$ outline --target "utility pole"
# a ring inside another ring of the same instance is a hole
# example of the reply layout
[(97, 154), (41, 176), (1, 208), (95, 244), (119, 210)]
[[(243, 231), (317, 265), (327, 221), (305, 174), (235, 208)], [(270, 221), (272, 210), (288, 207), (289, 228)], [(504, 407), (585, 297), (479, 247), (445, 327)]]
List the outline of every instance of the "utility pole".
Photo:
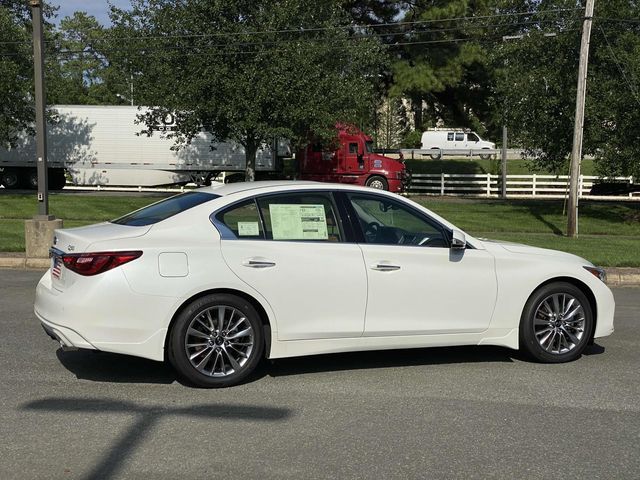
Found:
[(55, 243), (54, 234), (55, 229), (62, 228), (63, 224), (62, 220), (49, 215), (48, 194), (48, 181), (45, 106), (46, 104), (44, 74), (42, 0), (29, 0), (32, 14), (35, 95), (37, 176), (38, 188), (37, 198), (38, 204), (38, 214), (31, 219), (25, 220), (25, 249), (27, 264), (33, 259), (46, 259), (49, 254), (49, 247)]
[(33, 49), (34, 59), (35, 106), (36, 120), (36, 144), (38, 187), (37, 200), (38, 198), (38, 214), (43, 219), (49, 215), (48, 194), (47, 151), (47, 145), (45, 115), (45, 104), (46, 106), (44, 83), (44, 59), (43, 50), (44, 46), (43, 37), (42, 6), (41, 0), (30, 0), (30, 5), (32, 13)]
[(570, 184), (568, 204), (568, 213), (567, 236), (576, 238), (578, 234), (578, 205), (580, 166), (582, 152), (584, 117), (588, 60), (590, 39), (595, 0), (587, 0), (584, 19), (580, 51), (578, 79), (576, 101), (576, 108), (574, 128), (573, 145), (571, 157), (570, 180)]

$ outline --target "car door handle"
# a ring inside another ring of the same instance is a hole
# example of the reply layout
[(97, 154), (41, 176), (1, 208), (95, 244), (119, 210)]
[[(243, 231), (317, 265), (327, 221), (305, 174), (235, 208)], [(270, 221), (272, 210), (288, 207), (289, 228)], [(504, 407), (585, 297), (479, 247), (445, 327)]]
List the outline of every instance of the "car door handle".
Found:
[(243, 261), (241, 265), (254, 268), (266, 268), (273, 267), (277, 264), (276, 263), (271, 261), (265, 260), (261, 260), (249, 259)]
[(397, 265), (378, 263), (380, 264), (375, 264), (371, 266), (371, 269), (379, 271), (393, 271), (401, 269), (401, 267)]

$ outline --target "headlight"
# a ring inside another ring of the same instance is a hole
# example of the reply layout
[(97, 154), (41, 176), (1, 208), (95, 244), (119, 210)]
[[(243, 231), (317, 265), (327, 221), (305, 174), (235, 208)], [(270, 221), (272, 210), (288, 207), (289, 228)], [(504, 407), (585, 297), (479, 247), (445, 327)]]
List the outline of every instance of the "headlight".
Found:
[(602, 281), (606, 283), (606, 273), (604, 269), (599, 267), (584, 266), (583, 268), (598, 278)]

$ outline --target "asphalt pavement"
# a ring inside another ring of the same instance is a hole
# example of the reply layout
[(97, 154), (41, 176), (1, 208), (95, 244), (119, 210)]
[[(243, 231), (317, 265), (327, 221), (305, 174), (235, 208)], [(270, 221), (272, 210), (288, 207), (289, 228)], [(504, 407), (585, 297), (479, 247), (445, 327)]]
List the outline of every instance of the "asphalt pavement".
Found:
[(528, 363), (516, 352), (494, 347), (459, 347), (330, 355), (266, 362), (251, 383), (223, 390), (203, 390), (182, 386), (167, 365), (137, 358), (81, 351), (64, 352), (45, 335), (32, 312), (35, 285), (42, 272), (0, 269), (0, 479), (63, 478), (207, 478), (242, 479), (391, 478), (533, 478), (639, 479), (640, 473), (640, 288), (614, 288), (617, 305), (615, 334), (598, 342), (579, 360), (568, 364), (548, 365)]

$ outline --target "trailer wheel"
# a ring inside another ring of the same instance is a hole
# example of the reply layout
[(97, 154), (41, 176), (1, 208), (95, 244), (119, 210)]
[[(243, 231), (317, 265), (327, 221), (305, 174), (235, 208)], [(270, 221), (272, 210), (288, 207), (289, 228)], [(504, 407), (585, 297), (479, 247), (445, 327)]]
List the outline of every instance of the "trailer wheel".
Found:
[(434, 151), (437, 153), (431, 153), (430, 156), (433, 160), (439, 160), (442, 158), (442, 154), (440, 149), (436, 148), (432, 148), (432, 151)]
[(38, 176), (37, 169), (29, 169), (29, 170), (26, 177), (26, 183), (28, 188), (34, 190), (38, 188)]
[(383, 190), (388, 190), (389, 189), (387, 180), (381, 176), (375, 175), (368, 178), (365, 185), (372, 188)]
[(1, 179), (1, 183), (8, 189), (17, 189), (21, 187), (22, 181), (22, 177), (18, 169), (7, 168), (2, 175)]

